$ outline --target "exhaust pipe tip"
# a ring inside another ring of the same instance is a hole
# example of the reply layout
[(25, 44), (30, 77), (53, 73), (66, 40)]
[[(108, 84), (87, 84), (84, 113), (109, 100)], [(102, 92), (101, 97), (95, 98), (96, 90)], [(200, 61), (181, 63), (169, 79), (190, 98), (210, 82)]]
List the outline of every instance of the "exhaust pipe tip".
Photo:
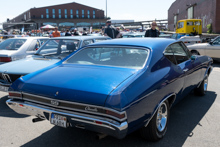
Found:
[(40, 118), (39, 118), (36, 118), (32, 119), (32, 121), (33, 123), (45, 120)]
[(99, 140), (100, 140), (106, 137), (107, 136), (109, 135), (105, 134), (97, 134), (96, 139)]

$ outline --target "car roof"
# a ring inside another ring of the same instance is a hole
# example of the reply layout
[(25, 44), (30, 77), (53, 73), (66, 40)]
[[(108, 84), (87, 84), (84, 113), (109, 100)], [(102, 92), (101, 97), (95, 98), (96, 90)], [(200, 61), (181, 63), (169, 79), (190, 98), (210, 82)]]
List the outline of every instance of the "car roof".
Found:
[(10, 39), (25, 39), (29, 40), (38, 39), (49, 39), (49, 37), (18, 37), (14, 38), (7, 38)]
[(111, 37), (103, 36), (67, 36), (69, 37), (65, 36), (67, 37), (60, 37), (50, 38), (53, 39), (74, 39), (81, 40), (94, 39), (98, 39), (109, 38)]
[(175, 42), (179, 42), (174, 39), (166, 38), (124, 38), (120, 39), (116, 39), (103, 41), (88, 45), (89, 46), (98, 46), (102, 45), (109, 46), (107, 45), (122, 46), (129, 46), (144, 47), (152, 49), (159, 49), (163, 50), (169, 45)]

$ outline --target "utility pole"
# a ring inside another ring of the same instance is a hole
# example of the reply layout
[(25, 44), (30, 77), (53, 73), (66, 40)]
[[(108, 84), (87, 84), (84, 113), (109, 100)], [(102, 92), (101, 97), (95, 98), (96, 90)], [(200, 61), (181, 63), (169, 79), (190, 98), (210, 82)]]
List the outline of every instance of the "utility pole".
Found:
[(107, 17), (107, 0), (106, 1), (106, 19)]

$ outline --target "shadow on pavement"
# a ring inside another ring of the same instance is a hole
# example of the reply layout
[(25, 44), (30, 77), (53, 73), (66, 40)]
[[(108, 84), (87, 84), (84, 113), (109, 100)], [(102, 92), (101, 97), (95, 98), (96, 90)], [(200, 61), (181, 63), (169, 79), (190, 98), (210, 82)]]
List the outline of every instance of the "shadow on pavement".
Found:
[(67, 129), (54, 126), (52, 129), (46, 132), (40, 136), (23, 145), (24, 146), (55, 146), (53, 147), (62, 146), (92, 146), (99, 147), (108, 146), (113, 147), (111, 146), (129, 147), (138, 146), (138, 147), (142, 146), (146, 147), (147, 146), (171, 146), (169, 147), (176, 146), (174, 147), (182, 146), (188, 137), (193, 137), (193, 131), (195, 127), (203, 127), (200, 123), (201, 119), (203, 118), (214, 102), (217, 96), (215, 92), (208, 91), (206, 95), (202, 97), (198, 97), (191, 94), (181, 101), (171, 109), (171, 118), (169, 124), (167, 133), (161, 141), (153, 143), (143, 140), (139, 135), (137, 131), (129, 135), (125, 138), (121, 140), (113, 138), (109, 136), (101, 140), (96, 140), (96, 133), (85, 130), (74, 128), (69, 128)]
[(217, 67), (220, 68), (220, 62), (216, 62), (216, 60), (212, 65), (213, 67)]
[(7, 117), (20, 118), (27, 117), (27, 115), (25, 115), (19, 114), (14, 111), (7, 106), (6, 101), (8, 100), (8, 96), (3, 96), (5, 97), (1, 97), (0, 100), (0, 117)]

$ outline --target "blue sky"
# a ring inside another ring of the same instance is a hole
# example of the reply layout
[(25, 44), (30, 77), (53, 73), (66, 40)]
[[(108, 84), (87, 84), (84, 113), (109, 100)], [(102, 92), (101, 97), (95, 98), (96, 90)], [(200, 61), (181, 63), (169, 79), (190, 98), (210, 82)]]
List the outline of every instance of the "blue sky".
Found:
[[(168, 10), (171, 5), (175, 0), (107, 0), (108, 7), (107, 10), (107, 16), (111, 17), (112, 19), (131, 20), (139, 21), (143, 20), (162, 19), (167, 19), (168, 11)], [(106, 0), (73, 0), (75, 1), (67, 0), (14, 0), (5, 0), (5, 1), (1, 3), (0, 16), (0, 22), (4, 22), (7, 18), (11, 19), (17, 16), (27, 10), (34, 7), (41, 7), (60, 4), (67, 3), (75, 2), (93, 7), (104, 10), (105, 12), (106, 8)]]

